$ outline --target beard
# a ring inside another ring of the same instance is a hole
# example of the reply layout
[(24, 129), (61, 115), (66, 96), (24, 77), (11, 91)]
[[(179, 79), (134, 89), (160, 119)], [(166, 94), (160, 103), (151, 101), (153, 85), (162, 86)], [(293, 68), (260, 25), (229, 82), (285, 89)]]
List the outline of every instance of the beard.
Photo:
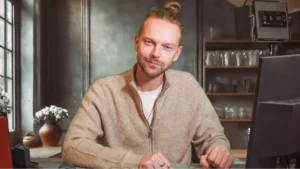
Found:
[(154, 57), (146, 58), (148, 57), (139, 57), (138, 55), (138, 64), (144, 73), (149, 77), (153, 78), (157, 77), (162, 74), (168, 69), (171, 67), (171, 62), (168, 64), (163, 63), (159, 61), (159, 60)]

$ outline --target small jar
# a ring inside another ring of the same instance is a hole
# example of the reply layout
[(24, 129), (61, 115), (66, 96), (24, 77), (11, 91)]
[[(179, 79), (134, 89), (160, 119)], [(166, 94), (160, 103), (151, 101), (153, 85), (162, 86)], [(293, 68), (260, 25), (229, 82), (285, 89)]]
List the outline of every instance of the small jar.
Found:
[(23, 142), (22, 140), (23, 145), (30, 148), (31, 147), (35, 147), (36, 145), (36, 143), (34, 135), (33, 136), (32, 132), (26, 132), (24, 137), (23, 138)]

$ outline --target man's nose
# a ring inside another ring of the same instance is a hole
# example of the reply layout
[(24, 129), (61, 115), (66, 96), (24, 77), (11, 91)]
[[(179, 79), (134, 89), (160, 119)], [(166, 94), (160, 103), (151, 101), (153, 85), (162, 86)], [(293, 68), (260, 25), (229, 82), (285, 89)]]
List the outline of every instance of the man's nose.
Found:
[(160, 56), (160, 47), (157, 45), (156, 44), (153, 48), (151, 55), (152, 57), (156, 57), (156, 58)]

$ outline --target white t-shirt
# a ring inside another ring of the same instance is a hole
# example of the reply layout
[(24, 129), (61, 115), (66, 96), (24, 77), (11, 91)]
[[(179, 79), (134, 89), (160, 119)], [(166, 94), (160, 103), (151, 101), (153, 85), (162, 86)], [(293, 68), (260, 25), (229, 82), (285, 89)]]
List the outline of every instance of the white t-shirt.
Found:
[(142, 92), (144, 91), (137, 90), (140, 97), (142, 101), (142, 105), (144, 114), (150, 125), (152, 121), (153, 113), (154, 103), (161, 91), (162, 87), (162, 85), (156, 89), (152, 91), (146, 92)]

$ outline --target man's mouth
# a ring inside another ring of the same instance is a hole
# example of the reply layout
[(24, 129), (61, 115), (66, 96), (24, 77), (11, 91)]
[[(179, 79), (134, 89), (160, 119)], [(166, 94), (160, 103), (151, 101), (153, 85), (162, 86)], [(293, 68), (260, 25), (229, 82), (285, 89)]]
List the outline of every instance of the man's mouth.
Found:
[(146, 62), (147, 62), (154, 65), (160, 66), (160, 64), (155, 62), (153, 62), (146, 60)]

